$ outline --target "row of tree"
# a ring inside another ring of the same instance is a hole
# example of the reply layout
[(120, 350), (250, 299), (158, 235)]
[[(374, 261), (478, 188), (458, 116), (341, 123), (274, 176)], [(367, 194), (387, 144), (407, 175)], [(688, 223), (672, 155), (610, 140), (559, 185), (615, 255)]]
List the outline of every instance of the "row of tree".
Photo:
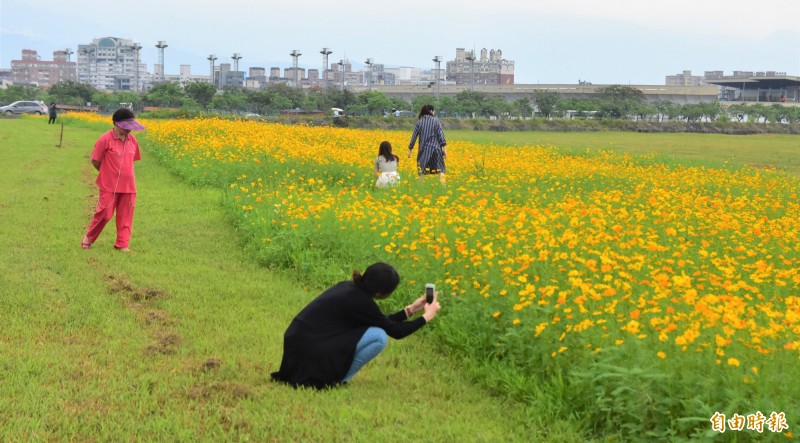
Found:
[(282, 84), (275, 85), (263, 90), (253, 91), (235, 87), (227, 87), (219, 90), (213, 85), (204, 82), (176, 83), (161, 83), (142, 94), (126, 91), (110, 93), (97, 91), (90, 85), (68, 81), (57, 84), (46, 90), (30, 86), (10, 86), (6, 89), (0, 89), (0, 102), (9, 103), (18, 100), (41, 100), (47, 103), (81, 106), (91, 103), (106, 111), (116, 109), (122, 103), (132, 103), (136, 110), (148, 106), (233, 114), (255, 113), (262, 115), (274, 115), (286, 110), (319, 111), (326, 112), (332, 108), (343, 108), (348, 115), (384, 115), (393, 110), (416, 110), (426, 103), (434, 104), (439, 116), (466, 118), (528, 118), (533, 117), (566, 118), (627, 119), (651, 121), (715, 121), (721, 118), (737, 121), (794, 123), (800, 121), (800, 108), (780, 105), (753, 105), (737, 104), (723, 107), (721, 103), (679, 104), (665, 101), (656, 103), (646, 102), (642, 91), (628, 86), (614, 85), (600, 89), (591, 99), (564, 99), (555, 91), (541, 90), (511, 102), (503, 98), (465, 89), (453, 97), (443, 96), (437, 100), (433, 95), (417, 96), (410, 102), (388, 97), (382, 92), (372, 91), (355, 94), (348, 90), (331, 89), (326, 92), (320, 89), (302, 90)]

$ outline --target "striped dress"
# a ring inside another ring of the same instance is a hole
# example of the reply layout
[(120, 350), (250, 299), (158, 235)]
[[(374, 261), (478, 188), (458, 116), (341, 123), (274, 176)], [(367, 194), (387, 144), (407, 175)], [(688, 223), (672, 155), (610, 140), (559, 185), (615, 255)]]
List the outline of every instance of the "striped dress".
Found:
[(425, 115), (416, 122), (409, 146), (409, 150), (413, 149), (416, 141), (419, 139), (419, 148), (417, 157), (418, 174), (445, 173), (446, 171), (443, 152), (442, 148), (446, 145), (446, 139), (441, 125), (438, 119), (430, 115)]

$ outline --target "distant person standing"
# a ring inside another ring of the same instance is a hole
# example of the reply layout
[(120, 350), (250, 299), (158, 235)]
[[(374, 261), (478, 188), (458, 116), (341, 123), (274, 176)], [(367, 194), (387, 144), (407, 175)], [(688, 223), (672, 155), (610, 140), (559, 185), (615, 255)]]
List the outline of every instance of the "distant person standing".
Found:
[(446, 139), (440, 122), (435, 116), (435, 111), (433, 106), (429, 104), (425, 104), (421, 108), (409, 145), (408, 157), (410, 158), (416, 142), (419, 138), (419, 147), (417, 157), (417, 162), (418, 172), (420, 176), (427, 174), (439, 174), (440, 182), (445, 183), (445, 177), (446, 169), (444, 160), (446, 156)]
[(57, 115), (57, 108), (55, 102), (52, 102), (49, 107), (49, 119), (48, 124), (55, 124), (55, 122)]
[(99, 191), (99, 197), (95, 213), (86, 234), (82, 240), (82, 249), (89, 249), (100, 235), (105, 226), (116, 213), (117, 236), (113, 248), (130, 253), (129, 245), (136, 195), (136, 188), (133, 162), (142, 159), (138, 143), (131, 130), (145, 130), (145, 127), (136, 121), (134, 114), (130, 109), (120, 108), (112, 115), (113, 128), (102, 135), (97, 141), (91, 156), (91, 163), (99, 172), (96, 181)]

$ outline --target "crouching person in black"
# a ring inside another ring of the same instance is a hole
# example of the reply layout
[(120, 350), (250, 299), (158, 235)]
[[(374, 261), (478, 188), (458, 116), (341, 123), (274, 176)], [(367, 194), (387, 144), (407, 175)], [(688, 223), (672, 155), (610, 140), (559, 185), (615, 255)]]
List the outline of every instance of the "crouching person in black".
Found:
[[(435, 297), (432, 303), (427, 303), (424, 295), (400, 311), (387, 316), (382, 313), (375, 300), (387, 298), (399, 284), (400, 276), (393, 267), (384, 263), (375, 263), (367, 268), (363, 275), (358, 271), (354, 271), (352, 280), (339, 282), (325, 291), (310, 303), (293, 319), (284, 335), (284, 350), (280, 370), (271, 374), (272, 378), (296, 386), (306, 386), (320, 389), (334, 386), (350, 381), (363, 366), (378, 355), (388, 345), (388, 338), (401, 339), (415, 332), (436, 316), (441, 306)], [(424, 311), (420, 317), (412, 319), (413, 313)]]

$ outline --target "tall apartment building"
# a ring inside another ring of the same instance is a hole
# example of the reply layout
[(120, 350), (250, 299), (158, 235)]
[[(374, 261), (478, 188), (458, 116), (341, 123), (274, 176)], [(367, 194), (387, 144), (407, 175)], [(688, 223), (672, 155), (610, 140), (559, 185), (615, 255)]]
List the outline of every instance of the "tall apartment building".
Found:
[(134, 48), (134, 41), (115, 37), (105, 37), (93, 40), (90, 44), (79, 45), (77, 53), (78, 57), (78, 78), (81, 83), (87, 83), (99, 90), (110, 90), (117, 91), (124, 90), (141, 91), (141, 87), (147, 76), (146, 65), (141, 64), (138, 52)]
[(514, 61), (503, 59), (501, 49), (487, 51), (485, 48), (481, 49), (479, 58), (472, 50), (468, 52), (463, 48), (457, 48), (455, 60), (446, 61), (446, 75), (445, 80), (454, 82), (459, 85), (499, 85), (514, 84)]
[(77, 81), (77, 66), (75, 62), (69, 61), (69, 55), (65, 50), (53, 51), (53, 61), (41, 60), (36, 50), (25, 49), (21, 51), (21, 60), (11, 60), (11, 81), (16, 84), (30, 84), (45, 88), (49, 87), (62, 81)]

